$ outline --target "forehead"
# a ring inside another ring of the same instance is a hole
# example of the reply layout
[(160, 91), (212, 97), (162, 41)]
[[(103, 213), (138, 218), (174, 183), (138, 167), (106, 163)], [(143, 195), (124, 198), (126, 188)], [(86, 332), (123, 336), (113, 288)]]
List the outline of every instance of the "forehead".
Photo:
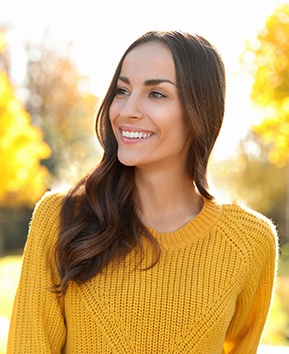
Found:
[(123, 62), (121, 71), (121, 75), (137, 74), (159, 76), (168, 75), (172, 78), (176, 77), (175, 76), (175, 66), (172, 53), (169, 47), (165, 43), (152, 41), (154, 42), (143, 43), (139, 45), (130, 51), (126, 56)]

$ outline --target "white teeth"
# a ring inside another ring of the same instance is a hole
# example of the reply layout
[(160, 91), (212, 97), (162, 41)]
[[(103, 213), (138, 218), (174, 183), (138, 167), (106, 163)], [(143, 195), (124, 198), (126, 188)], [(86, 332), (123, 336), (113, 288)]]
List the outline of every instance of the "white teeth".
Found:
[(151, 136), (153, 134), (151, 133), (134, 132), (130, 131), (121, 131), (122, 136), (129, 138), (139, 138), (137, 139), (147, 138)]

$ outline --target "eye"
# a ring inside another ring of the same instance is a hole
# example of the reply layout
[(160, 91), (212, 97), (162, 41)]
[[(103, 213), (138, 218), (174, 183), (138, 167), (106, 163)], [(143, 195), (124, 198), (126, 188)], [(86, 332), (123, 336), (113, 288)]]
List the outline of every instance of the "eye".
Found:
[(165, 97), (167, 96), (162, 93), (158, 91), (152, 91), (149, 96), (156, 99), (167, 98)]
[(115, 94), (116, 96), (120, 96), (129, 95), (129, 91), (128, 90), (124, 88), (118, 87), (117, 89), (116, 87)]

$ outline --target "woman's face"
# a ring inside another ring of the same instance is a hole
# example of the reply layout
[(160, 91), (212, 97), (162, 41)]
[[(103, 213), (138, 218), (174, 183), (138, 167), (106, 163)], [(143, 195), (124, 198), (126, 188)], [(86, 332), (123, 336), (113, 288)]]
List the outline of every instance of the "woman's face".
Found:
[(177, 88), (175, 67), (172, 54), (168, 46), (159, 42), (149, 42), (138, 46), (128, 53), (124, 60), (117, 84), (115, 97), (110, 107), (109, 114), (112, 128), (118, 144), (118, 158), (121, 163), (128, 166), (134, 166), (140, 168), (184, 167), (187, 153), (187, 128), (185, 124)]

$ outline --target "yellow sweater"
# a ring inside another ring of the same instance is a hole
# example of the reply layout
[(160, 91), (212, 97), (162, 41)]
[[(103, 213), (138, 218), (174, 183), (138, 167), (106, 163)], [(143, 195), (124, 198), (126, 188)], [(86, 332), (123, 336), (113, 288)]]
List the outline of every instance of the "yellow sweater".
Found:
[(59, 353), (78, 354), (82, 353), (117, 354), (153, 354), (186, 353), (213, 354), (230, 353), (255, 354), (258, 346), (270, 305), (276, 269), (276, 253), (277, 238), (274, 227), (269, 220), (257, 213), (236, 205), (221, 205), (212, 201), (206, 201), (200, 215), (177, 231), (163, 234), (151, 230), (163, 247), (161, 258), (157, 265), (148, 270), (134, 269), (137, 252), (132, 252), (122, 264), (112, 264), (92, 280), (81, 286), (71, 283), (65, 296), (60, 298), (46, 288), (59, 280), (53, 260), (53, 249), (59, 229), (59, 215), (63, 194), (50, 192), (44, 196), (35, 209), (24, 254), (22, 272), (13, 310), (8, 342), (8, 353), (26, 354)]

